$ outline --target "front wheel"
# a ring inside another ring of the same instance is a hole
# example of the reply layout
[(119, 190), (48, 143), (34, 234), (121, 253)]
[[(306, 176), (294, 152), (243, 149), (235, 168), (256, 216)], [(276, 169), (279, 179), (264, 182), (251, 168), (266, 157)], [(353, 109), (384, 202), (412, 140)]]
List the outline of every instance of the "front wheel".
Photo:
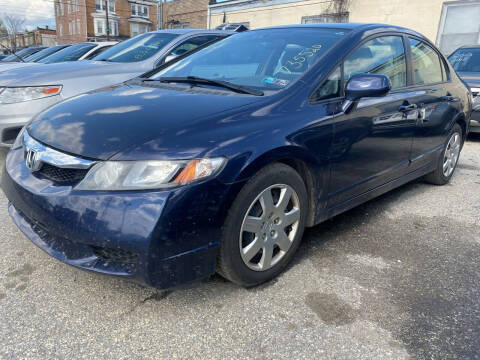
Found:
[(270, 280), (279, 274), (291, 260), (299, 245), (304, 231), (308, 205), (307, 192), (304, 181), (292, 167), (278, 163), (267, 166), (254, 176), (242, 189), (232, 205), (224, 225), (217, 271), (224, 277), (231, 281), (244, 286), (254, 286)]
[(435, 171), (425, 176), (425, 180), (430, 183), (438, 185), (443, 185), (449, 182), (453, 175), (457, 165), (459, 157), (463, 144), (463, 132), (461, 127), (457, 122), (453, 128), (444, 147), (442, 154), (438, 161), (437, 167)]

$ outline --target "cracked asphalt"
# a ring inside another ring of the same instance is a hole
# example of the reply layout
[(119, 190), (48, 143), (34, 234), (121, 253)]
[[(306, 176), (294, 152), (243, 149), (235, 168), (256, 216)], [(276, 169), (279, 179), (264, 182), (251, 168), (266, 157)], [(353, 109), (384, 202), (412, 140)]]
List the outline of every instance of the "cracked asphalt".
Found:
[(308, 230), (295, 261), (284, 274), (270, 283), (248, 290), (236, 286), (217, 276), (173, 291), (164, 292), (142, 287), (125, 281), (78, 270), (54, 260), (30, 243), (16, 228), (7, 215), (7, 199), (0, 193), (0, 358), (11, 359), (101, 358), (110, 359), (240, 359), (480, 359), (480, 136), (466, 142), (455, 177), (448, 186), (438, 187), (416, 181)]

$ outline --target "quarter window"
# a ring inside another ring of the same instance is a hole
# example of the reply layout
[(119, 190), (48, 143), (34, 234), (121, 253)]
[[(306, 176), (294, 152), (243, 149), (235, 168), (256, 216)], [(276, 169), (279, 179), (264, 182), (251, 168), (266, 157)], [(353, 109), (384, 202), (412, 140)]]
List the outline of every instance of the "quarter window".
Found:
[(368, 41), (352, 52), (344, 61), (344, 84), (354, 75), (359, 74), (382, 74), (388, 76), (392, 83), (392, 88), (398, 88), (405, 87), (407, 83), (405, 53), (402, 37), (398, 36), (383, 36)]
[(329, 76), (321, 86), (317, 89), (313, 95), (313, 101), (317, 101), (330, 99), (340, 97), (341, 95), (341, 68), (337, 67)]
[(412, 55), (413, 81), (415, 85), (431, 84), (443, 81), (441, 62), (439, 57), (435, 50), (424, 42), (413, 38), (409, 38)]

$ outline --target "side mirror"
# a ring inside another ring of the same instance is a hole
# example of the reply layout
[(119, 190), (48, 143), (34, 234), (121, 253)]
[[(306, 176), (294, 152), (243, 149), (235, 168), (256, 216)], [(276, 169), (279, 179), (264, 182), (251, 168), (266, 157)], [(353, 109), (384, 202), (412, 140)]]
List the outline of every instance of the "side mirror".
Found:
[(346, 113), (351, 110), (355, 102), (364, 97), (381, 97), (387, 95), (391, 88), (392, 87), (390, 79), (386, 75), (368, 74), (362, 74), (358, 75), (355, 75), (351, 77), (346, 86), (345, 91), (346, 100), (341, 109)]

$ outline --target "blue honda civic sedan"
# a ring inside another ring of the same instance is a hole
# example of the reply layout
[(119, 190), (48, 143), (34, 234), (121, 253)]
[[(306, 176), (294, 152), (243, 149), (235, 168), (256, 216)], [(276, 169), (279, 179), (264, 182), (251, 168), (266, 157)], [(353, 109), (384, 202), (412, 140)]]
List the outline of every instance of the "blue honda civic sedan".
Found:
[(383, 25), (325, 24), (276, 27), (239, 33), (124, 84), (81, 95), (46, 110), (22, 131), (7, 157), (2, 186), (8, 198), (11, 218), (29, 239), (52, 256), (75, 267), (123, 277), (158, 288), (167, 288), (217, 273), (242, 286), (253, 286), (276, 277), (294, 257), (305, 229), (421, 176), (433, 184), (444, 185), (452, 178), (469, 126), (471, 103), (469, 92), (441, 53), (423, 36), (407, 29)]

